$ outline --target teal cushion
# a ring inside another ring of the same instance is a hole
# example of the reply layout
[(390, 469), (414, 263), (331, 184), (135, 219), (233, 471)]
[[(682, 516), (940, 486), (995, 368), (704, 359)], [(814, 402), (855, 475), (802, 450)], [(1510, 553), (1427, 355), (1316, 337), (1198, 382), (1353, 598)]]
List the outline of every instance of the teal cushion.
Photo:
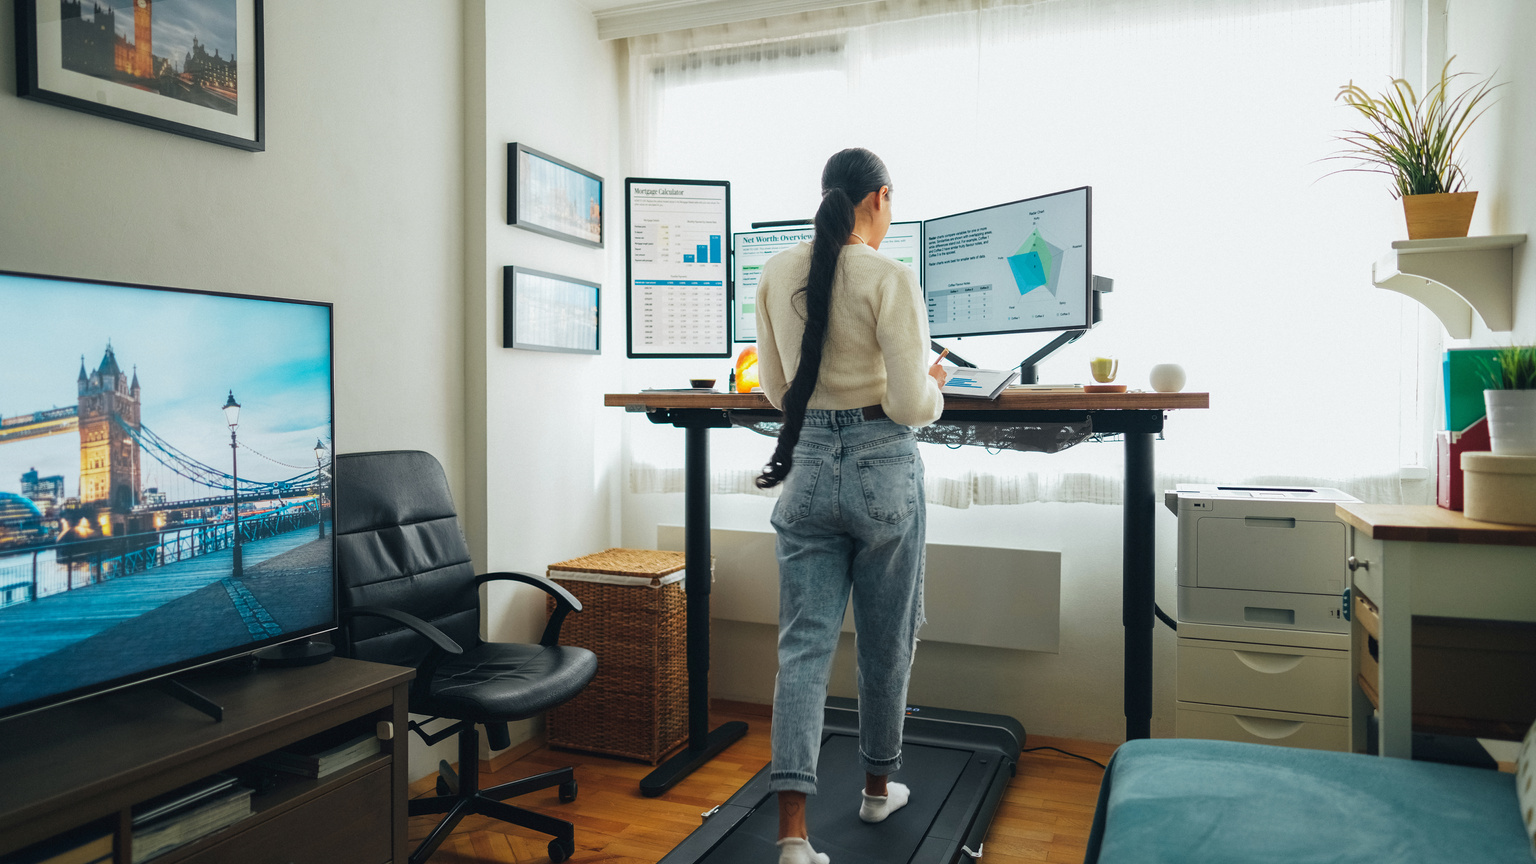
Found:
[(1131, 741), (1119, 748), (1105, 775), (1085, 864), (1157, 864), (1261, 864), (1334, 864), (1390, 861), (1399, 864), (1457, 861), (1529, 863), (1528, 841), (1516, 805), (1515, 776), (1495, 771), (1390, 758), (1221, 741), (1166, 739)]

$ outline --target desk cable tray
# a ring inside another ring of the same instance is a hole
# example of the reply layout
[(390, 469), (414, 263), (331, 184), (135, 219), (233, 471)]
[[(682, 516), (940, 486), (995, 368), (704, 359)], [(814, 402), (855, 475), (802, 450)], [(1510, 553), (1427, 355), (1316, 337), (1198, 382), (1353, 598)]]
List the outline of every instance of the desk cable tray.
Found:
[[(952, 422), (941, 421), (916, 430), (917, 440), (924, 443), (940, 444), (953, 448), (964, 446), (981, 446), (993, 451), (1008, 450), (1055, 453), (1094, 438), (1092, 418), (1086, 417), (1082, 420), (1039, 422), (976, 421)], [(782, 424), (779, 420), (772, 420), (737, 412), (727, 412), (731, 423), (769, 437), (777, 437)]]

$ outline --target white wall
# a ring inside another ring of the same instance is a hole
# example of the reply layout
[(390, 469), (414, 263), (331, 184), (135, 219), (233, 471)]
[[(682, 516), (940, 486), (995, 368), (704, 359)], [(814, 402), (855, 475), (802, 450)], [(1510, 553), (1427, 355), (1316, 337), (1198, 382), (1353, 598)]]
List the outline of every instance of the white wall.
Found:
[[(1536, 44), (1536, 5), (1526, 0), (1448, 0), (1447, 54), (1456, 56), (1452, 69), (1475, 72), (1477, 81), (1489, 75), (1509, 84), (1495, 91), (1498, 100), (1467, 136), (1465, 167), (1469, 177), (1469, 189), (1480, 192), (1470, 234), (1529, 234), (1531, 239), (1515, 252), (1514, 330), (1510, 333), (1489, 333), (1477, 319), (1471, 345), (1531, 344), (1536, 341), (1536, 257), (1531, 246), (1536, 239), (1536, 151), (1536, 58), (1531, 47)], [(1471, 75), (1458, 82), (1472, 81)]]
[[(411, 15), (371, 15), (349, 4), (267, 3), (265, 61), (267, 150), (255, 154), (15, 97), (13, 0), (0, 0), (0, 249), (0, 268), (192, 288), (327, 301), (335, 303), (337, 447), (341, 452), (401, 446), (430, 450), (442, 460), (457, 488), (463, 476), (463, 370), (456, 351), (463, 330), (460, 279), (460, 92), (458, 7), (450, 1), (427, 5)], [(380, 62), (400, 55), (415, 58), (411, 63)]]
[[(612, 526), (621, 412), (602, 406), (601, 394), (618, 378), (624, 354), (623, 221), (619, 128), (621, 76), (616, 44), (598, 41), (591, 11), (569, 0), (513, 2), (466, 0), (464, 49), (466, 75), (465, 160), (465, 357), (468, 395), (468, 464), (470, 536), (480, 570), (544, 573), (548, 564), (615, 546)], [(605, 177), (605, 249), (594, 249), (507, 225), (507, 144), (516, 141)], [(602, 354), (595, 356), (502, 348), (502, 267), (524, 266), (601, 283)], [(484, 631), (490, 639), (537, 641), (545, 616), (544, 595), (535, 589), (503, 582), (490, 588)], [(514, 744), (533, 734), (530, 722), (512, 730)]]
[[(448, 0), (399, 6), (394, 15), (349, 3), (265, 3), (266, 151), (252, 153), (16, 98), (12, 0), (0, 4), (0, 268), (332, 302), (335, 308), (336, 450), (419, 449), (433, 453), (443, 464), (463, 508), (466, 467), (464, 362), (462, 79), (460, 3)], [(430, 770), (418, 751), (412, 777)]]

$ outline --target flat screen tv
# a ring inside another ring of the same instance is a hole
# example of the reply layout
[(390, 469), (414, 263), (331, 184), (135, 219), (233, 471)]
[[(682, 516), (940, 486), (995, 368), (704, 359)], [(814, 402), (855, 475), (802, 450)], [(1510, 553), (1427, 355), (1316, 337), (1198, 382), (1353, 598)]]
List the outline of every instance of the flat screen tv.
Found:
[(326, 304), (16, 273), (0, 273), (0, 517), (0, 717), (11, 716), (334, 629), (336, 613), (330, 470), (333, 437), (332, 308)]

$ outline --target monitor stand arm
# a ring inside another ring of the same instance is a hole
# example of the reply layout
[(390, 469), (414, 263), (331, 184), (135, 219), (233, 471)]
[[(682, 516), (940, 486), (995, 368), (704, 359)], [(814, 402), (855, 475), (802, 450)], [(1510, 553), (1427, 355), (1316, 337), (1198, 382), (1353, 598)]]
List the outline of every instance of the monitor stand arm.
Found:
[[(1091, 328), (1084, 328), (1065, 331), (1059, 336), (1023, 361), (1020, 365), (1020, 384), (1038, 384), (1038, 364), (1060, 348), (1076, 341)], [(1101, 294), (1113, 292), (1113, 279), (1094, 275), (1091, 282), (1091, 326), (1097, 326), (1102, 320)]]
[(1074, 342), (1087, 332), (1087, 329), (1077, 329), (1063, 332), (1056, 338), (1023, 361), (1020, 365), (1020, 384), (1038, 384), (1038, 364), (1063, 346)]

